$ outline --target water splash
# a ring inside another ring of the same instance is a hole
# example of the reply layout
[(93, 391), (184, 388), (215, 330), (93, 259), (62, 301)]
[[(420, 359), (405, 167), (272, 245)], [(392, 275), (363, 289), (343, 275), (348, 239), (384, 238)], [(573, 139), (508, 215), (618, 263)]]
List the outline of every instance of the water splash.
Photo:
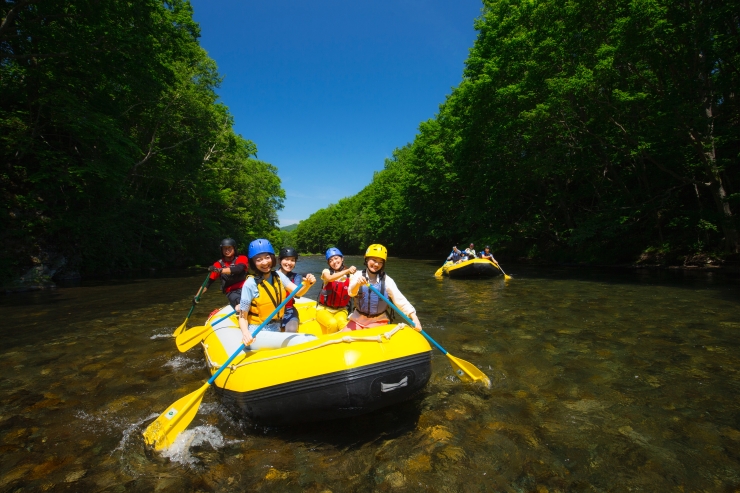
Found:
[(117, 452), (124, 454), (126, 451), (131, 449), (133, 437), (136, 437), (137, 441), (141, 439), (142, 425), (158, 417), (158, 413), (153, 413), (143, 418), (127, 425), (122, 432), (122, 437), (116, 448), (112, 450), (111, 455), (115, 454)]
[(170, 368), (174, 371), (179, 372), (190, 372), (204, 368), (205, 362), (201, 359), (193, 359), (183, 355), (178, 355), (166, 362), (163, 366)]
[(194, 466), (199, 464), (199, 460), (191, 455), (191, 447), (195, 447), (207, 444), (216, 451), (227, 446), (243, 442), (240, 440), (226, 440), (219, 429), (212, 425), (202, 425), (184, 431), (177, 437), (172, 445), (162, 451), (162, 455), (174, 462), (188, 466)]
[(173, 337), (171, 333), (158, 333), (160, 334), (155, 334), (150, 337), (151, 340), (162, 339), (170, 339)]
[(173, 331), (176, 329), (172, 327), (163, 327), (155, 330), (159, 331), (163, 330), (167, 332), (161, 332), (153, 334), (150, 338), (151, 340), (162, 339), (169, 339), (173, 337)]

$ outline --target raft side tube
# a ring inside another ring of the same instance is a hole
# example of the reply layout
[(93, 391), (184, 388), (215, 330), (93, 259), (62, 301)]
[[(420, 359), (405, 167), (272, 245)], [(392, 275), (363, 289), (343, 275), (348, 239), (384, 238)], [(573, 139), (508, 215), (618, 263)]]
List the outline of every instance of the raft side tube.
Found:
[(240, 392), (228, 389), (216, 388), (224, 404), (256, 421), (268, 424), (284, 424), (339, 419), (363, 414), (410, 399), (423, 390), (431, 377), (431, 350), (404, 357), (285, 383), (254, 391)]

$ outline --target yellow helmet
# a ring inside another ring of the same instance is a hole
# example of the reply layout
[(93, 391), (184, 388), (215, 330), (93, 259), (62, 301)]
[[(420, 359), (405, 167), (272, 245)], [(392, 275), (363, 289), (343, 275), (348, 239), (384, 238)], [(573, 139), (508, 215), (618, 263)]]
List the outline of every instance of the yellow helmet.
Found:
[(365, 258), (370, 257), (375, 257), (383, 259), (384, 261), (387, 260), (387, 249), (383, 245), (377, 244), (371, 244), (367, 249), (365, 254)]

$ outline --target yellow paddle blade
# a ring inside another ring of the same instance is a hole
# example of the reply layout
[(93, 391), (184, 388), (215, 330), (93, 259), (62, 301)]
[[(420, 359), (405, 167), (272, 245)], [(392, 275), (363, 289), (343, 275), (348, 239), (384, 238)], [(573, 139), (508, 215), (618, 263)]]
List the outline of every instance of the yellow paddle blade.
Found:
[(446, 355), (450, 361), (450, 363), (453, 368), (455, 373), (461, 380), (468, 381), (480, 381), (490, 388), (491, 384), (490, 379), (480, 370), (472, 364), (464, 360), (455, 357), (448, 353)]
[(181, 352), (185, 352), (199, 344), (210, 332), (213, 326), (207, 325), (205, 326), (198, 326), (191, 328), (177, 336), (176, 341), (177, 348)]
[(443, 267), (440, 267), (434, 274), (435, 277), (442, 277), (443, 271)]
[(177, 337), (179, 335), (184, 331), (185, 331), (188, 319), (187, 317), (184, 322), (179, 326), (177, 328), (173, 333), (173, 337)]
[(156, 450), (161, 450), (170, 446), (181, 432), (186, 429), (196, 415), (204, 394), (210, 385), (207, 383), (196, 391), (185, 396), (169, 406), (167, 410), (151, 423), (143, 433), (144, 438), (147, 445), (152, 447)]

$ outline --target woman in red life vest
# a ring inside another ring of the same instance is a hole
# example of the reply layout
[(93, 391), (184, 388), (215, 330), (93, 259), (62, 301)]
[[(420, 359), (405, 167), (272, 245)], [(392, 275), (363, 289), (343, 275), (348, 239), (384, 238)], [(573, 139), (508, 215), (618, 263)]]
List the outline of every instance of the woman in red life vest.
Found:
[(337, 248), (333, 247), (326, 250), (326, 257), (329, 268), (323, 270), (321, 277), (324, 284), (318, 302), (316, 313), (316, 319), (325, 329), (327, 333), (332, 333), (345, 327), (348, 319), (348, 310), (350, 299), (348, 292), (349, 282), (349, 275), (354, 274), (357, 270), (355, 266), (345, 267), (342, 252)]
[(222, 258), (209, 267), (210, 275), (207, 285), (198, 291), (193, 299), (193, 305), (197, 304), (198, 300), (217, 279), (221, 278), (221, 290), (227, 297), (229, 303), (235, 310), (240, 311), (239, 305), (241, 297), (241, 291), (247, 276), (248, 261), (246, 256), (237, 254), (235, 240), (227, 238), (222, 241), (220, 246)]
[(355, 306), (344, 331), (356, 330), (389, 324), (392, 308), (374, 292), (367, 287), (368, 282), (390, 300), (405, 314), (414, 322), (416, 331), (421, 331), (422, 327), (414, 308), (400, 291), (392, 278), (385, 273), (384, 268), (387, 257), (387, 250), (383, 245), (373, 244), (368, 247), (365, 256), (366, 269), (351, 276), (349, 287), (349, 294), (354, 298)]

